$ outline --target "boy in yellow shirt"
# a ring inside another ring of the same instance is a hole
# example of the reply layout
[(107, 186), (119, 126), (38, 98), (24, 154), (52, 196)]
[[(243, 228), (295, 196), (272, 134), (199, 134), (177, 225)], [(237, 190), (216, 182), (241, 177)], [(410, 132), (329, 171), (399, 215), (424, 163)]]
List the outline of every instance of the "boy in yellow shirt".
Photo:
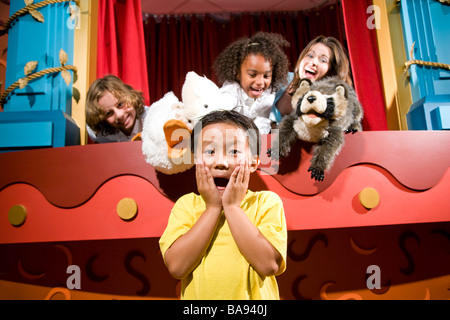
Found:
[(196, 178), (199, 195), (192, 193), (182, 196), (175, 204), (170, 215), (168, 225), (160, 240), (160, 247), (166, 266), (173, 277), (182, 280), (181, 299), (279, 299), (278, 287), (275, 277), (285, 271), (286, 261), (287, 233), (283, 205), (279, 196), (270, 191), (251, 192), (248, 188), (250, 174), (256, 170), (259, 164), (259, 132), (252, 120), (234, 111), (217, 111), (208, 114), (199, 121), (193, 131), (191, 138), (191, 148), (196, 160)]

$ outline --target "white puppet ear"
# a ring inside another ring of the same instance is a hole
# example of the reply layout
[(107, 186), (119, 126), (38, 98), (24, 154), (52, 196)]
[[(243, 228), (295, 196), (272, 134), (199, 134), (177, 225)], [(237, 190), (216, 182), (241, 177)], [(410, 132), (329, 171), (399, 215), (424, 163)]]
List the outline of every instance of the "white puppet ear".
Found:
[(292, 107), (292, 110), (297, 110), (297, 104), (302, 97), (308, 92), (310, 91), (312, 84), (312, 83), (308, 78), (304, 78), (300, 80), (299, 86), (292, 97), (291, 103)]
[(311, 86), (312, 84), (311, 80), (307, 78), (302, 78), (304, 79), (301, 79), (299, 86), (296, 93), (298, 92), (301, 96), (302, 95), (306, 94), (306, 92), (310, 91)]
[(347, 89), (342, 85), (338, 85), (335, 90), (338, 96), (339, 97), (345, 99), (349, 98), (348, 97)]
[(341, 84), (336, 86), (335, 91), (335, 105), (334, 114), (333, 118), (335, 119), (340, 118), (344, 116), (347, 110), (348, 106), (348, 93), (347, 89), (343, 84), (342, 86)]

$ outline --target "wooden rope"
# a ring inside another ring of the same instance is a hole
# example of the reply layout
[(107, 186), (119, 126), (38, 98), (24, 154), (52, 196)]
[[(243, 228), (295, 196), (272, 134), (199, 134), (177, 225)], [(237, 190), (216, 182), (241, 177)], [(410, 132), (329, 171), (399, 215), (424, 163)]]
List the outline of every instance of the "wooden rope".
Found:
[(3, 106), (7, 97), (11, 91), (15, 89), (20, 86), (20, 82), (21, 80), (25, 80), (30, 81), (40, 77), (47, 74), (56, 73), (65, 70), (71, 70), (75, 72), (77, 72), (77, 68), (76, 67), (71, 65), (66, 65), (68, 66), (64, 66), (58, 67), (45, 69), (40, 71), (36, 73), (31, 74), (17, 81), (10, 86), (3, 93), (0, 97), (0, 106), (4, 107)]
[(30, 11), (35, 10), (48, 5), (50, 4), (66, 2), (73, 1), (77, 3), (78, 5), (79, 1), (80, 0), (44, 0), (44, 1), (34, 4), (28, 5), (14, 13), (7, 21), (5, 24), (4, 28), (3, 33), (6, 33), (8, 29), (9, 29), (12, 22), (19, 17), (29, 14)]

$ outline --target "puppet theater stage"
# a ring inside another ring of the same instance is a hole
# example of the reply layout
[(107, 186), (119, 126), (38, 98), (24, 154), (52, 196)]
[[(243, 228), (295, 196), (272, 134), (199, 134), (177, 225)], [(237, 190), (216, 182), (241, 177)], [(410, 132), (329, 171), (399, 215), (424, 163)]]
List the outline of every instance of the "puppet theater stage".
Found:
[[(345, 26), (342, 35), (348, 47), (356, 90), (368, 116), (365, 120), (365, 131), (345, 136), (345, 145), (323, 182), (313, 181), (307, 171), (312, 154), (312, 145), (298, 140), (290, 156), (275, 163), (262, 152), (261, 167), (251, 176), (250, 189), (255, 190), (271, 190), (279, 194), (284, 203), (288, 228), (287, 271), (278, 277), (281, 298), (286, 300), (351, 299), (450, 299), (450, 293), (450, 161), (449, 70), (415, 64), (410, 66), (408, 83), (402, 77), (405, 62), (416, 59), (449, 64), (448, 42), (438, 40), (450, 31), (443, 18), (450, 13), (450, 5), (436, 1), (343, 1), (333, 4)], [(71, 74), (68, 85), (58, 73), (30, 81), (27, 87), (14, 89), (5, 99), (0, 119), (0, 299), (179, 299), (179, 281), (169, 275), (159, 251), (158, 240), (164, 229), (173, 203), (181, 195), (196, 189), (193, 169), (172, 176), (159, 173), (145, 162), (140, 141), (105, 144), (86, 144), (83, 119), (85, 94), (90, 83), (103, 72), (114, 73), (143, 91), (150, 102), (154, 102), (166, 89), (161, 78), (159, 89), (153, 86), (151, 77), (133, 75), (132, 67), (111, 69), (112, 63), (98, 62), (97, 55), (111, 49), (112, 37), (101, 32), (103, 23), (114, 16), (114, 10), (137, 13), (142, 24), (140, 3), (129, 1), (136, 7), (107, 6), (108, 1), (51, 4), (38, 10), (46, 21), (40, 22), (29, 14), (14, 19), (8, 32), (8, 62), (5, 89), (24, 76), (24, 64), (38, 59), (37, 71), (60, 66)], [(136, 32), (143, 39), (155, 34), (156, 19), (139, 26)], [(307, 13), (311, 21), (331, 8), (326, 6)], [(10, 16), (24, 7), (24, 3), (11, 1)], [(68, 25), (60, 34), (50, 34), (59, 23)], [(78, 22), (71, 27), (71, 10), (80, 13)], [(382, 27), (369, 28), (371, 13)], [(147, 60), (149, 74), (155, 74), (151, 60)], [(67, 53), (67, 61), (59, 57), (60, 49)], [(271, 135), (262, 138), (270, 148)], [(116, 35), (125, 32), (117, 26)], [(152, 48), (142, 46), (148, 55)], [(294, 52), (292, 64), (300, 52)], [(110, 46), (100, 48), (104, 41)]]

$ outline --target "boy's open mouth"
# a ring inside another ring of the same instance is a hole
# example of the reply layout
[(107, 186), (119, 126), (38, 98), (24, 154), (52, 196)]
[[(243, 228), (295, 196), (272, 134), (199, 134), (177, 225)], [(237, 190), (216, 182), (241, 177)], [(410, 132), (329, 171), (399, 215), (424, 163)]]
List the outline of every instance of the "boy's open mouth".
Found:
[(221, 177), (216, 177), (215, 179), (214, 177), (214, 182), (216, 186), (217, 187), (221, 187), (225, 188), (227, 186), (229, 179)]

